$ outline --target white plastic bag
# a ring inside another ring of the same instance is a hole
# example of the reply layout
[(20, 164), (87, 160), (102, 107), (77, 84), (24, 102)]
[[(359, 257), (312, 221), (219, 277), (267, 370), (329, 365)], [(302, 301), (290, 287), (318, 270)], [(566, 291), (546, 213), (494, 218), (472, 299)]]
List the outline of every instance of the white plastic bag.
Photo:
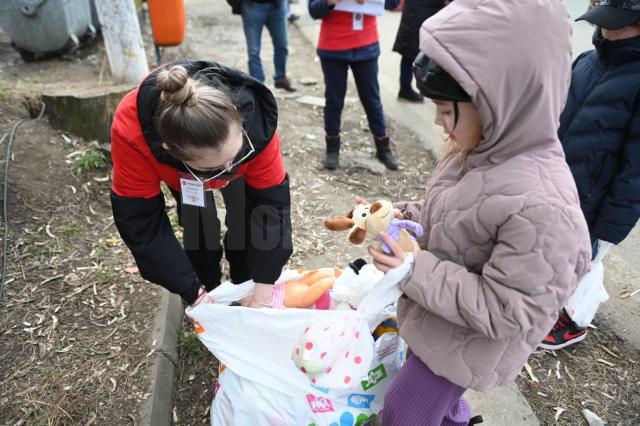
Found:
[(566, 312), (576, 325), (583, 328), (588, 326), (594, 318), (600, 303), (603, 303), (608, 300), (609, 296), (604, 286), (604, 267), (602, 261), (594, 261), (591, 265), (591, 270), (581, 279), (575, 292), (565, 307)]
[(217, 388), (211, 409), (210, 418), (212, 426), (237, 425), (271, 425), (276, 426), (307, 425), (309, 421), (308, 405), (303, 398), (290, 395), (276, 391), (239, 376), (228, 368), (219, 375)]
[[(225, 283), (210, 293), (218, 303), (188, 307), (185, 312), (195, 321), (199, 338), (227, 369), (219, 376), (219, 387), (212, 405), (211, 420), (216, 426), (257, 424), (262, 425), (355, 425), (382, 409), (384, 392), (401, 366), (404, 349), (396, 330), (384, 334), (374, 342), (371, 334), (377, 325), (395, 313), (395, 303), (401, 293), (397, 285), (409, 271), (414, 258), (408, 255), (404, 264), (386, 274), (362, 302), (358, 311), (335, 311), (299, 309), (255, 309), (226, 305), (249, 295), (253, 290), (253, 282), (237, 285)], [(366, 374), (352, 377), (352, 387), (331, 388), (313, 385), (307, 375), (296, 367), (292, 359), (294, 348), (310, 321), (317, 324), (322, 323), (345, 324), (361, 335), (357, 346), (362, 360), (371, 360), (363, 370)]]

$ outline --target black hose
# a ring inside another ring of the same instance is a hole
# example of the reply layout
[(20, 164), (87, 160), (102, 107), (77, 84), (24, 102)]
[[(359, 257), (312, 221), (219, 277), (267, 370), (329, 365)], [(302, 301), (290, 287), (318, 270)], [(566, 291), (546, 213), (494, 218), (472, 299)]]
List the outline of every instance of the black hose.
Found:
[[(3, 191), (3, 216), (4, 230), (3, 234), (2, 271), (0, 285), (0, 301), (4, 301), (4, 289), (6, 278), (6, 273), (8, 254), (7, 255), (8, 243), (8, 235), (9, 229), (8, 222), (9, 218), (8, 213), (8, 186), (9, 168), (11, 157), (11, 150), (15, 137), (15, 133), (20, 125), (28, 119), (20, 119), (13, 125), (7, 145), (5, 161)], [(38, 120), (42, 118), (45, 110), (45, 104), (43, 103), (40, 113), (34, 120)]]

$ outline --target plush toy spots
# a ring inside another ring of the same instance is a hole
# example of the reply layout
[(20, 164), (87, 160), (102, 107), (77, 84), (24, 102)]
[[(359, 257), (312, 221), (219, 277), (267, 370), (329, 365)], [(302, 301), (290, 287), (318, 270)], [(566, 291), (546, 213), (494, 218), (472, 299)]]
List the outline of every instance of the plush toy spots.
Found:
[(292, 359), (299, 370), (307, 375), (313, 385), (335, 389), (352, 387), (354, 381), (359, 381), (366, 376), (372, 361), (371, 351), (363, 350), (371, 344), (371, 338), (368, 334), (368, 327), (361, 317), (349, 322), (350, 317), (345, 316), (343, 321), (310, 320), (299, 337), (298, 341), (293, 350)]

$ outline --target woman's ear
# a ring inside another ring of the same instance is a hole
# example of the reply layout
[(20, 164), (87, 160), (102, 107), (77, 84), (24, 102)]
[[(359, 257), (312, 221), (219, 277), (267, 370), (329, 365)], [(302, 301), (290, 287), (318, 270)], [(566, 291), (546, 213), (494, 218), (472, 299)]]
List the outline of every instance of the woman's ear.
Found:
[(354, 224), (353, 219), (346, 217), (341, 218), (330, 218), (324, 220), (324, 224), (326, 228), (332, 231), (344, 231), (350, 229)]
[(351, 233), (349, 237), (349, 241), (353, 244), (357, 245), (362, 243), (364, 240), (366, 236), (366, 230), (361, 228), (355, 228)]

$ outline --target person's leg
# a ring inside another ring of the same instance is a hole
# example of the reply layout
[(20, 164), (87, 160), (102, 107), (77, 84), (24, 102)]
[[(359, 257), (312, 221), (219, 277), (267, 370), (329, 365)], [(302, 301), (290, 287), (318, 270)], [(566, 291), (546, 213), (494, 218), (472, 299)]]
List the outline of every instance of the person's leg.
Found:
[(286, 0), (278, 0), (271, 5), (270, 12), (266, 22), (267, 27), (271, 36), (274, 53), (273, 55), (274, 71), (274, 82), (276, 88), (283, 88), (288, 91), (295, 91), (287, 77), (286, 68), (288, 53), (288, 30), (286, 14)]
[(462, 398), (465, 389), (452, 383), (446, 379), (433, 373), (417, 356), (409, 352), (406, 362), (386, 392), (382, 417), (382, 424), (393, 426), (412, 426), (417, 425), (434, 426), (445, 425), (450, 426), (467, 425), (470, 418), (470, 411), (468, 406)]
[(400, 89), (398, 95), (398, 99), (405, 100), (411, 102), (423, 102), (423, 96), (420, 94), (414, 91), (411, 84), (413, 76), (413, 59), (403, 56), (401, 60), (400, 67)]
[(386, 136), (387, 134), (382, 102), (380, 96), (380, 90), (378, 80), (378, 58), (366, 61), (352, 62), (350, 65), (354, 78), (358, 94), (365, 111), (369, 125), (370, 130), (374, 136), (380, 138)]
[(348, 63), (343, 61), (320, 58), (321, 65), (323, 73), (325, 88), (324, 124), (326, 136), (340, 136), (341, 115), (344, 105), (344, 100), (347, 88), (347, 83)]
[(467, 401), (461, 396), (458, 401), (453, 404), (450, 409), (446, 414), (442, 422), (442, 426), (457, 426), (462, 425), (467, 426), (470, 420), (472, 411)]
[(227, 227), (227, 231), (224, 238), (225, 256), (230, 264), (230, 278), (233, 283), (238, 284), (249, 280), (251, 277), (247, 261), (246, 238), (247, 232), (246, 225), (247, 221), (246, 212), (246, 206), (245, 183), (244, 178), (238, 178), (221, 190), (226, 209), (225, 223)]
[(286, 16), (289, 23), (292, 23), (296, 21), (300, 18), (300, 16), (294, 13), (291, 9), (291, 3), (294, 3), (290, 0), (286, 0)]
[(260, 57), (261, 43), (261, 36), (263, 27), (267, 20), (269, 3), (256, 3), (249, 1), (242, 1), (242, 13), (243, 27), (246, 41), (248, 57), (248, 69), (250, 75), (261, 82), (265, 82), (265, 76)]
[(324, 78), (325, 88), (324, 124), (326, 139), (326, 151), (327, 155), (324, 164), (326, 168), (332, 170), (337, 168), (339, 160), (340, 139), (341, 115), (344, 105), (344, 100), (346, 93), (347, 85), (348, 63), (344, 61), (340, 61), (320, 58)]
[(398, 170), (398, 164), (391, 151), (389, 138), (386, 127), (378, 80), (378, 58), (372, 60), (355, 62), (350, 65), (353, 73), (359, 97), (364, 108), (368, 121), (370, 129), (374, 137), (377, 158), (390, 170)]
[[(590, 304), (580, 303), (582, 299), (576, 294), (584, 294), (588, 285), (596, 282), (589, 280), (593, 271), (591, 271), (579, 281), (577, 289), (567, 303), (560, 312), (559, 318), (551, 330), (539, 346), (544, 349), (551, 350), (558, 350), (579, 342), (585, 339), (588, 331), (588, 325), (591, 321), (579, 324), (574, 321), (574, 317), (579, 315), (583, 321), (587, 317), (594, 318), (598, 307)], [(602, 300), (606, 300), (608, 295), (602, 281), (599, 281), (599, 286), (595, 288), (590, 287), (588, 293), (593, 295), (598, 294), (605, 296)], [(592, 246), (592, 263), (598, 254), (598, 240), (592, 238), (591, 242)]]
[(207, 291), (211, 291), (221, 283), (221, 270), (220, 263), (222, 256), (222, 248), (220, 242), (220, 222), (217, 217), (214, 199), (211, 192), (205, 192), (207, 207), (203, 208), (182, 204), (180, 193), (171, 191), (176, 200), (179, 222), (183, 229), (183, 246), (188, 257), (200, 282)]
[(411, 84), (413, 76), (413, 60), (407, 57), (402, 56), (400, 66), (400, 81), (405, 83)]

